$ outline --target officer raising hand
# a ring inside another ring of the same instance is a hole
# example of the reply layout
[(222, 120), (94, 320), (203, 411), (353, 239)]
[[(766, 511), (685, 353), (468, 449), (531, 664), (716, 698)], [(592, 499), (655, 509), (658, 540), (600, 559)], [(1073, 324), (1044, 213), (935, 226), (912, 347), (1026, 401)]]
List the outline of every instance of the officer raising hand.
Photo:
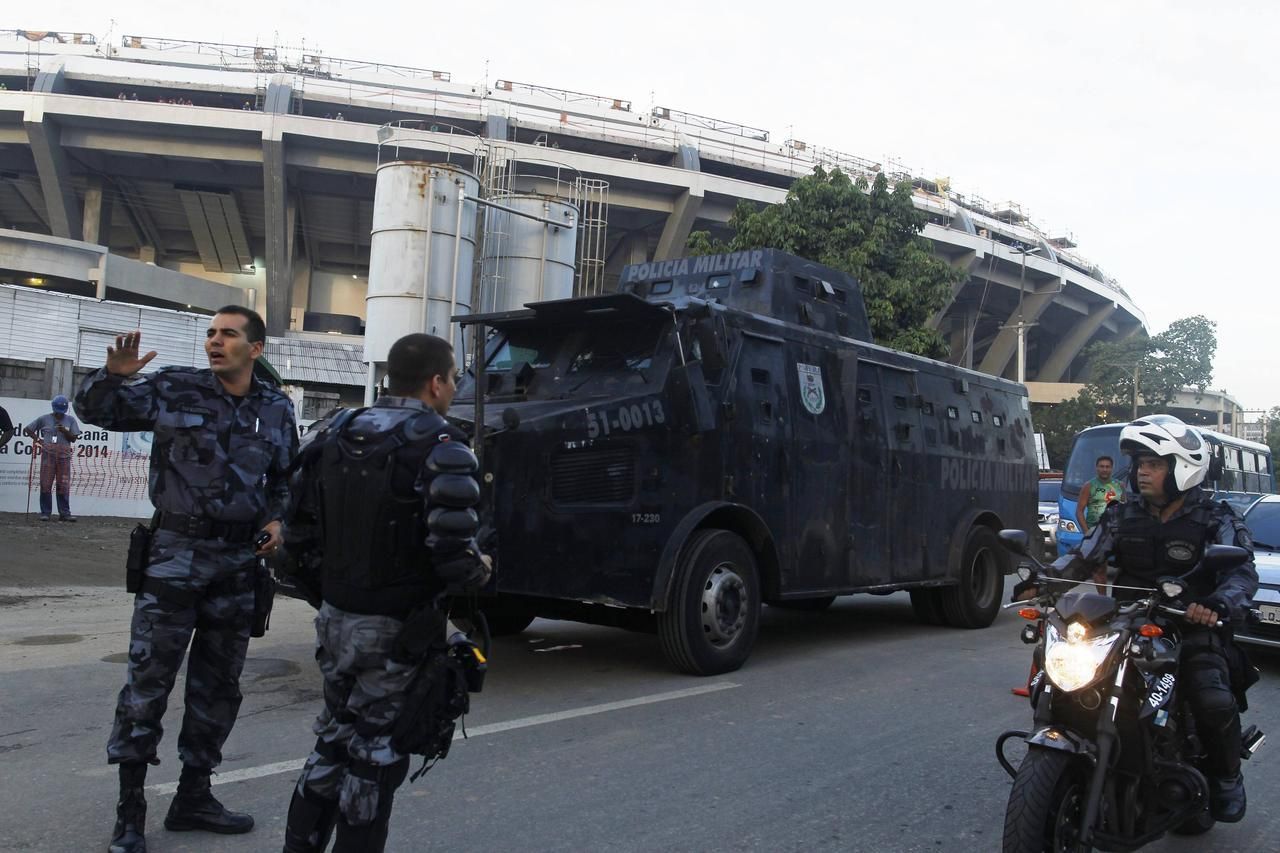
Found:
[(119, 764), (120, 796), (110, 850), (116, 853), (141, 853), (146, 850), (144, 782), (148, 765), (157, 763), (162, 721), (178, 670), (187, 656), (185, 711), (177, 744), (182, 766), (178, 789), (163, 824), (170, 831), (248, 832), (254, 826), (251, 816), (228, 811), (210, 792), (210, 775), (222, 760), (221, 749), (234, 724), (241, 701), (239, 681), (248, 646), (254, 603), (253, 571), (256, 556), (278, 549), (287, 493), (286, 473), (298, 443), (292, 404), (283, 392), (254, 378), (253, 369), (265, 346), (265, 327), (258, 313), (240, 306), (224, 306), (209, 320), (205, 343), (208, 369), (169, 367), (145, 374), (139, 373), (157, 356), (154, 350), (140, 356), (141, 333), (122, 333), (107, 350), (106, 365), (85, 379), (75, 399), (76, 409), (85, 421), (115, 431), (154, 431), (148, 493), (156, 509), (151, 543), (134, 603), (126, 683), (120, 693), (107, 749), (108, 763)]

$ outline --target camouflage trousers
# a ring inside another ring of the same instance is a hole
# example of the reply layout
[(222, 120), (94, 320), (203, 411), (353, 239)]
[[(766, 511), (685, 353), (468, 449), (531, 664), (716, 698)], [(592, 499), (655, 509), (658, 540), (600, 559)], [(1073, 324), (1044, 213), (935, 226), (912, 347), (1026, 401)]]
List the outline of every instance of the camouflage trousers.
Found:
[(109, 763), (138, 762), (159, 763), (157, 748), (163, 733), (162, 718), (185, 654), (188, 662), (184, 701), (185, 709), (177, 750), (183, 765), (210, 770), (221, 764), (221, 750), (235, 722), (242, 699), (239, 682), (247, 651), (253, 607), (252, 568), (255, 562), (250, 546), (210, 540), (192, 540), (167, 531), (158, 531), (153, 544), (146, 588), (135, 596), (126, 682), (118, 697), (114, 723), (107, 747)]
[(377, 816), (382, 788), (377, 770), (407, 765), (408, 756), (400, 754), (391, 746), (391, 731), (404, 707), (406, 690), (420, 670), (420, 665), (399, 663), (390, 658), (404, 622), (394, 617), (348, 613), (325, 602), (316, 617), (317, 642), (316, 658), (324, 680), (324, 707), (312, 727), (318, 738), (317, 749), (309, 755), (295, 789), (301, 795), (327, 801), (337, 801), (343, 818), (351, 825), (369, 824)]

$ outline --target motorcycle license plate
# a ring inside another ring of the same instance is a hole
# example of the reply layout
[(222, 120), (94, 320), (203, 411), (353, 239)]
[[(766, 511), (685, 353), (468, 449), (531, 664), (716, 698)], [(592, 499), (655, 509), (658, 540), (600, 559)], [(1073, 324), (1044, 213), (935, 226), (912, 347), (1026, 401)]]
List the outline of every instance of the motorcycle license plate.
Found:
[(1260, 621), (1264, 623), (1280, 625), (1280, 606), (1262, 604), (1258, 607), (1260, 614)]

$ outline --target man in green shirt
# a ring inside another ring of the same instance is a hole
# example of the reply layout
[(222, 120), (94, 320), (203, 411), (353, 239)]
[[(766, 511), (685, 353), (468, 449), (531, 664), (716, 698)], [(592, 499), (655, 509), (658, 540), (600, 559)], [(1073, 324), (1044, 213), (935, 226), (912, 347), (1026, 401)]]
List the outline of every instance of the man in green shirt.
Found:
[(1080, 498), (1077, 504), (1076, 520), (1081, 533), (1087, 536), (1092, 526), (1096, 524), (1110, 501), (1124, 501), (1124, 486), (1122, 482), (1112, 479), (1114, 464), (1112, 457), (1104, 455), (1097, 458), (1095, 465), (1096, 477), (1090, 480), (1082, 487)]

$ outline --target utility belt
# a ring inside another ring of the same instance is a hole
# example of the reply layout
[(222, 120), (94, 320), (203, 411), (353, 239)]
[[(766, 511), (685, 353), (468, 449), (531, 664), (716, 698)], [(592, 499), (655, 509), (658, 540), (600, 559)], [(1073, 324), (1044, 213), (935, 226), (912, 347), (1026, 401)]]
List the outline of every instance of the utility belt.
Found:
[(216, 539), (235, 544), (246, 544), (253, 541), (261, 526), (252, 521), (240, 522), (221, 521), (176, 512), (160, 511), (157, 524), (159, 529), (177, 533), (193, 539)]

